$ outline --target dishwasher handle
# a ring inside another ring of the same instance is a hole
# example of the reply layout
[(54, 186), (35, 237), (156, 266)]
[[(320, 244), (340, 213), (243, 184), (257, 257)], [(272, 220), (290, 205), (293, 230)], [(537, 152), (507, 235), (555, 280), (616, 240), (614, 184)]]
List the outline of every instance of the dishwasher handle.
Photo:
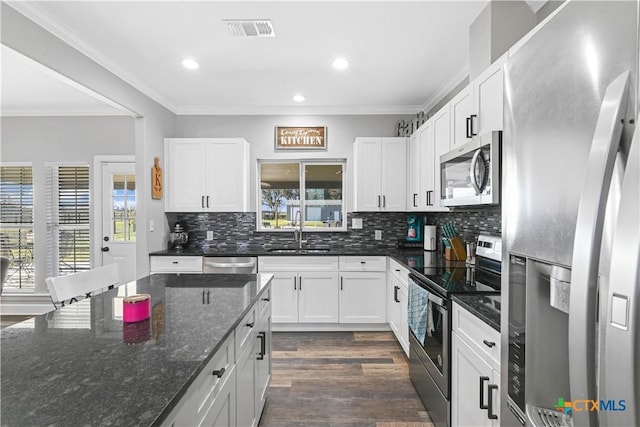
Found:
[(245, 263), (224, 263), (205, 261), (205, 266), (217, 268), (234, 268), (232, 267), (240, 268), (244, 268), (255, 267), (255, 261), (253, 261)]

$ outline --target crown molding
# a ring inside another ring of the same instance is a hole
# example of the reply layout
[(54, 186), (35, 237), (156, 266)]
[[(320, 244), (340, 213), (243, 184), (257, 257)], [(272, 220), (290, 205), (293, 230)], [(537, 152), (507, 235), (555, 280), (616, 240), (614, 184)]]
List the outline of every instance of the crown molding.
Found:
[(63, 41), (125, 82), (132, 86), (151, 99), (174, 113), (178, 110), (178, 106), (143, 81), (106, 58), (106, 57), (83, 41), (72, 31), (67, 27), (58, 21), (47, 15), (35, 2), (25, 1), (12, 1), (7, 4), (32, 21)]
[(294, 115), (400, 115), (413, 115), (420, 109), (420, 105), (409, 105), (405, 106), (294, 106), (214, 106), (192, 107), (179, 107), (176, 113), (178, 115)]
[(420, 111), (428, 112), (439, 102), (445, 97), (469, 75), (469, 68), (468, 64), (465, 65), (447, 81), (443, 83), (429, 99), (420, 107)]
[(131, 114), (123, 111), (106, 107), (104, 108), (88, 108), (84, 107), (76, 109), (72, 108), (67, 109), (65, 108), (54, 109), (42, 108), (24, 108), (26, 109), (7, 107), (2, 107), (0, 113), (0, 117), (55, 117), (78, 116), (118, 116), (131, 117)]

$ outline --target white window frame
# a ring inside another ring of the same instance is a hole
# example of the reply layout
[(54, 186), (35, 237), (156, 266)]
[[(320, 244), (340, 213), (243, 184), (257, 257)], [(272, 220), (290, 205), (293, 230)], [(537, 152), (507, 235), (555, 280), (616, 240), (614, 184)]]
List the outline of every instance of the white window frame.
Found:
[[(59, 231), (69, 230), (84, 229), (89, 230), (89, 265), (88, 269), (92, 268), (92, 251), (91, 244), (93, 239), (92, 220), (92, 214), (91, 209), (93, 197), (93, 189), (91, 185), (93, 172), (89, 162), (45, 162), (46, 183), (47, 225), (47, 277), (54, 277), (60, 275), (60, 252)], [(59, 187), (58, 172), (60, 167), (87, 167), (89, 175), (88, 179), (90, 204), (89, 202), (89, 222), (86, 226), (72, 225), (61, 225), (59, 222)]]
[(36, 180), (36, 172), (32, 162), (0, 162), (0, 167), (30, 167), (31, 171), (33, 208), (31, 223), (0, 223), (0, 228), (15, 229), (31, 229), (34, 241), (32, 249), (32, 276), (33, 286), (27, 287), (19, 287), (7, 286), (6, 281), (2, 289), (2, 294), (17, 293), (15, 294), (35, 293), (35, 289), (37, 285), (35, 263), (35, 242), (36, 238), (35, 234), (36, 224), (36, 211), (37, 190), (35, 182)]
[[(299, 164), (300, 217), (299, 221), (302, 232), (347, 232), (347, 185), (346, 181), (347, 173), (347, 159), (257, 159), (257, 169), (256, 178), (257, 184), (256, 199), (256, 232), (286, 232), (291, 233), (293, 229), (289, 228), (279, 229), (266, 228), (262, 226), (262, 202), (261, 179), (261, 164), (287, 163), (295, 163)], [(341, 227), (334, 227), (320, 228), (316, 227), (308, 228), (304, 227), (305, 219), (305, 199), (306, 195), (305, 176), (305, 165), (323, 166), (321, 165), (342, 165), (342, 217), (343, 219)]]

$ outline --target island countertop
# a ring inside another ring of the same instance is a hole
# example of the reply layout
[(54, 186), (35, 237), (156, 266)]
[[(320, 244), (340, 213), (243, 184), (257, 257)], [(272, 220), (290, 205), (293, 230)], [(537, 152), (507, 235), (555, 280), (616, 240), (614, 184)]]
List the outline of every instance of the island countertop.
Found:
[[(107, 425), (147, 426), (159, 424), (170, 412), (219, 346), (234, 330), (240, 320), (258, 300), (272, 278), (271, 273), (241, 275), (185, 274), (155, 274), (1, 330), (1, 425), (20, 426), (48, 425), (55, 426), (78, 425), (88, 426)], [(136, 323), (122, 323), (122, 300), (126, 295), (146, 293), (151, 295), (152, 315), (150, 319)]]

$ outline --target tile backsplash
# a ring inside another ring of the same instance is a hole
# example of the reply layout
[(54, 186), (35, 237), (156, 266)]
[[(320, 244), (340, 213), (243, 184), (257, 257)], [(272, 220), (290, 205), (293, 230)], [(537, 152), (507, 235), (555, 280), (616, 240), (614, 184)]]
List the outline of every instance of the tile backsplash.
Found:
[[(239, 248), (255, 246), (295, 244), (293, 232), (256, 232), (256, 212), (235, 212), (233, 213), (166, 213), (170, 229), (178, 220), (183, 223), (189, 235), (189, 245), (205, 249), (214, 247)], [(415, 214), (402, 212), (386, 213), (376, 213), (358, 212), (348, 214), (348, 230), (344, 232), (304, 232), (304, 238), (310, 245), (319, 246), (372, 247), (394, 247), (397, 241), (406, 237), (406, 216)], [(464, 241), (474, 241), (479, 234), (501, 235), (501, 211), (499, 206), (496, 207), (470, 208), (459, 208), (450, 212), (425, 214), (425, 224), (438, 225), (438, 236), (442, 235), (440, 226), (447, 223), (452, 223)], [(354, 217), (363, 219), (363, 229), (351, 229), (351, 221)], [(374, 240), (374, 230), (382, 230), (382, 240)], [(206, 240), (207, 231), (212, 231), (213, 240)]]
[[(233, 247), (295, 244), (293, 231), (281, 232), (256, 231), (256, 212), (240, 213), (234, 213), (166, 213), (167, 219), (171, 229), (178, 220), (182, 222), (188, 231), (190, 244), (205, 249), (224, 246)], [(394, 247), (398, 239), (404, 238), (406, 230), (406, 213), (349, 213), (348, 218), (348, 230), (340, 232), (305, 232), (303, 237), (310, 245), (321, 246), (379, 247)], [(363, 218), (363, 229), (351, 229), (351, 218)], [(374, 230), (382, 230), (382, 240), (374, 240)], [(213, 240), (206, 240), (207, 231), (213, 231)]]

